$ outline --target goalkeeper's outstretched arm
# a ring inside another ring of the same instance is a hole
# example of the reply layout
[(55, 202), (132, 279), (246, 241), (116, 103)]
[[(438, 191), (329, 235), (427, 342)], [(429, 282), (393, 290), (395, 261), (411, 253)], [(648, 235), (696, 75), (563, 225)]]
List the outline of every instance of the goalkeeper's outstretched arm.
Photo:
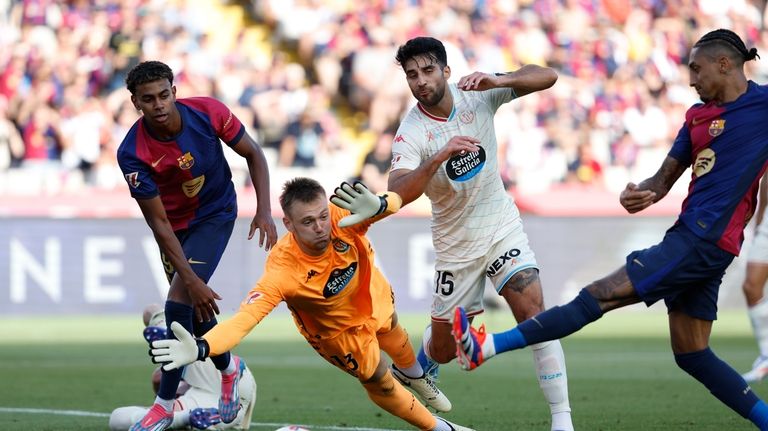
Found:
[(334, 194), (330, 197), (330, 201), (335, 205), (351, 212), (349, 216), (342, 218), (339, 222), (339, 227), (346, 227), (365, 222), (372, 223), (397, 212), (402, 207), (402, 199), (397, 193), (389, 191), (376, 195), (371, 192), (362, 182), (355, 182), (354, 186), (342, 181), (341, 185), (334, 190)]

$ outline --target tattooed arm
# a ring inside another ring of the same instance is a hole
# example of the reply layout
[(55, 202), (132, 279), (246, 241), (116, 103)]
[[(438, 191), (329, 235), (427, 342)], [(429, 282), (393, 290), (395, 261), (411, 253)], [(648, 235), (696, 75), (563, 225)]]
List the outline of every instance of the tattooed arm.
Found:
[(636, 213), (646, 208), (662, 199), (668, 192), (687, 167), (674, 158), (667, 156), (658, 171), (651, 177), (637, 184), (629, 182), (620, 195), (620, 204), (630, 213)]

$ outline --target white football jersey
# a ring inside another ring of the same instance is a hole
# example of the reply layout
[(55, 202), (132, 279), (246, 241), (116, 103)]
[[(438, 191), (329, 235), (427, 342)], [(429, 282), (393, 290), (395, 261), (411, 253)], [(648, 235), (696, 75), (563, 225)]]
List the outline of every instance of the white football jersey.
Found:
[(438, 259), (450, 262), (461, 262), (484, 256), (490, 246), (511, 232), (516, 223), (520, 223), (518, 210), (511, 195), (505, 190), (498, 168), (496, 135), (494, 125), (494, 115), (501, 105), (516, 98), (512, 88), (499, 88), (486, 91), (460, 91), (454, 82), (446, 88), (452, 92), (455, 107), (448, 118), (439, 118), (428, 113), (418, 104), (411, 109), (401, 123), (393, 143), (392, 171), (400, 169), (414, 170), (438, 151), (454, 136), (471, 136), (479, 139), (481, 150), (477, 153), (454, 156), (443, 164), (431, 178), (425, 190), (432, 207), (432, 229), (433, 243)]

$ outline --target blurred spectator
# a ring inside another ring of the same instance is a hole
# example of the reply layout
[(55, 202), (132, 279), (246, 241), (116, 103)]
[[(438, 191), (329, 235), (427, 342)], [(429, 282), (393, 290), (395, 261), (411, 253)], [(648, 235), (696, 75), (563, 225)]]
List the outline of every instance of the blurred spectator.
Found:
[(383, 192), (387, 191), (388, 175), (391, 166), (392, 156), (391, 149), (394, 137), (394, 131), (388, 130), (379, 135), (374, 146), (365, 156), (360, 173), (357, 179), (361, 181), (370, 189), (375, 193)]
[[(278, 178), (291, 169), (331, 169), (335, 175), (351, 178), (363, 172), (361, 161), (374, 155), (389, 126), (397, 122), (413, 101), (394, 61), (395, 48), (413, 36), (429, 34), (445, 41), (454, 81), (470, 71), (502, 72), (530, 62), (556, 68), (561, 76), (553, 89), (511, 104), (496, 118), (502, 176), (520, 192), (542, 192), (554, 184), (579, 177), (565, 160), (578, 160), (577, 153), (589, 150), (606, 172), (605, 188), (617, 179), (639, 177), (663, 158), (681, 124), (669, 122), (697, 100), (689, 85), (685, 58), (692, 42), (708, 30), (724, 26), (746, 36), (746, 44), (768, 53), (768, 11), (763, 0), (679, 0), (657, 1), (605, 0), (377, 0), (368, 2), (305, 0), (226, 2), (208, 0), (21, 0), (0, 2), (0, 176), (0, 193), (29, 193), (121, 188), (121, 179), (114, 166), (114, 146), (137, 113), (123, 102), (125, 73), (139, 61), (160, 58), (176, 71), (179, 91), (218, 97), (243, 111), (237, 112), (275, 162)], [(756, 80), (768, 79), (768, 60), (747, 64)]]

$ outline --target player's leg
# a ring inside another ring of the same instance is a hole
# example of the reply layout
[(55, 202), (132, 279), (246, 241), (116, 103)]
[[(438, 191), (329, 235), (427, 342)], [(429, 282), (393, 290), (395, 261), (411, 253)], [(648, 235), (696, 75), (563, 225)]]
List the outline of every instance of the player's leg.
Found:
[[(553, 307), (519, 324), (516, 328), (490, 336), (471, 327), (463, 309), (457, 308), (454, 314), (454, 335), (459, 342), (460, 365), (466, 369), (473, 369), (496, 354), (551, 340), (560, 339), (577, 331), (586, 325), (600, 318), (605, 312), (643, 301), (649, 305), (678, 291), (681, 284), (689, 283), (693, 280), (706, 280), (716, 276), (723, 265), (727, 265), (733, 257), (718, 248), (701, 250), (701, 247), (708, 247), (697, 236), (682, 226), (669, 230), (660, 244), (646, 249), (633, 252), (627, 256), (625, 266), (582, 289), (574, 300), (564, 305)], [(701, 265), (710, 265), (700, 257), (703, 251), (717, 254), (717, 264), (709, 268)]]
[(752, 369), (742, 375), (747, 382), (754, 382), (762, 380), (768, 373), (768, 302), (764, 298), (764, 287), (768, 277), (768, 224), (761, 224), (751, 245), (747, 262), (746, 275), (742, 287), (748, 307), (748, 314), (759, 349), (760, 354), (753, 363)]
[(709, 347), (709, 336), (711, 331), (712, 321), (699, 319), (688, 315), (681, 311), (677, 310), (669, 312), (669, 323), (672, 346), (676, 362), (678, 366), (704, 385), (713, 395), (737, 413), (753, 422), (760, 430), (768, 430), (768, 405), (757, 397), (746, 382), (733, 368), (717, 357)]
[[(553, 340), (531, 345), (539, 385), (550, 407), (550, 411), (552, 416), (551, 429), (561, 431), (573, 431), (573, 426), (570, 413), (571, 409), (569, 402), (566, 366), (563, 350), (559, 340)], [(514, 273), (504, 284), (501, 290), (502, 295), (511, 308), (516, 320), (522, 322), (544, 310), (543, 295), (537, 269), (531, 267)]]
[(385, 324), (386, 329), (378, 331), (377, 336), (379, 347), (389, 355), (393, 362), (392, 369), (393, 376), (404, 386), (416, 392), (427, 405), (440, 412), (447, 412), (451, 410), (451, 404), (447, 397), (439, 390), (430, 376), (426, 374), (417, 360), (407, 333), (403, 327), (398, 323), (397, 314), (393, 313), (390, 321)]
[(469, 318), (483, 312), (482, 298), (484, 293), (486, 269), (482, 261), (478, 260), (457, 263), (442, 261), (438, 259), (435, 264), (435, 286), (433, 292), (433, 301), (431, 309), (431, 323), (425, 332), (421, 350), (417, 356), (424, 370), (434, 370), (433, 374), (437, 375), (437, 364), (448, 363), (456, 357), (456, 343), (452, 334), (452, 327), (451, 323), (454, 308), (462, 306)]
[[(207, 283), (211, 278), (223, 255), (234, 227), (234, 221), (227, 215), (222, 217), (215, 217), (197, 225), (189, 233), (185, 239), (184, 244), (185, 254), (196, 274)], [(241, 359), (227, 352), (210, 358), (214, 365), (221, 373), (221, 396), (218, 407), (222, 422), (227, 423), (234, 421), (240, 408), (238, 389), (238, 380), (245, 365)], [(192, 332), (195, 336), (202, 336), (218, 323), (215, 317), (210, 320), (201, 322), (195, 320)]]
[(421, 430), (434, 431), (460, 431), (469, 429), (451, 423), (431, 414), (426, 407), (415, 399), (413, 394), (409, 392), (394, 378), (387, 365), (386, 361), (380, 359), (379, 363), (373, 375), (366, 379), (361, 378), (360, 382), (365, 389), (370, 399), (377, 405), (389, 413), (402, 419)]

